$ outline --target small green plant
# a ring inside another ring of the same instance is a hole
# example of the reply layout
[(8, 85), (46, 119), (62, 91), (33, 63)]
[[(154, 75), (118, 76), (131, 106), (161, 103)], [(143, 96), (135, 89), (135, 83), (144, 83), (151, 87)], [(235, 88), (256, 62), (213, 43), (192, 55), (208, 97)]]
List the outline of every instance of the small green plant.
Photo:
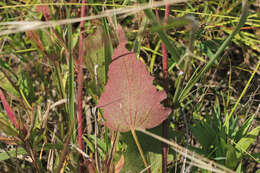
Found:
[[(225, 119), (227, 118), (227, 114), (223, 114), (221, 110), (220, 105), (217, 98), (214, 107), (213, 115), (206, 114), (205, 117), (197, 116), (202, 118), (195, 120), (194, 125), (190, 127), (192, 133), (201, 145), (201, 148), (197, 148), (191, 147), (191, 148), (200, 153), (214, 160), (215, 160), (231, 169), (235, 169), (241, 162), (244, 157), (248, 155), (247, 149), (253, 144), (257, 137), (260, 129), (259, 126), (253, 129), (250, 128), (256, 115), (252, 115), (239, 127), (238, 121), (238, 117), (232, 117), (229, 121), (229, 126), (224, 126)], [(260, 161), (249, 154), (249, 157), (253, 157), (256, 161)]]

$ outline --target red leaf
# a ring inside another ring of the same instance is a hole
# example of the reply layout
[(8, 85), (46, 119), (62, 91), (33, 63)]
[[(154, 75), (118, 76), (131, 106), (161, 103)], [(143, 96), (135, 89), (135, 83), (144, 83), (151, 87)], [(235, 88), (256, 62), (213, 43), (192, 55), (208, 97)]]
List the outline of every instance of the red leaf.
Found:
[(36, 12), (42, 12), (42, 13), (47, 21), (50, 20), (51, 12), (50, 8), (48, 7), (50, 6), (44, 5), (37, 5), (36, 8)]
[(114, 51), (113, 60), (109, 67), (108, 76), (108, 81), (105, 87), (105, 92), (101, 96), (97, 106), (104, 109), (104, 116), (106, 120), (105, 125), (115, 131), (117, 130), (124, 132), (134, 129), (140, 128), (144, 129), (148, 128), (152, 128), (158, 125), (167, 118), (171, 111), (172, 110), (164, 108), (164, 107), (159, 103), (167, 97), (166, 93), (163, 91), (157, 91), (156, 87), (152, 84), (154, 78), (151, 77), (144, 64), (140, 61), (136, 59), (136, 54), (128, 51), (125, 47), (127, 41), (122, 30), (121, 26), (119, 26), (118, 31), (120, 42), (119, 46)]

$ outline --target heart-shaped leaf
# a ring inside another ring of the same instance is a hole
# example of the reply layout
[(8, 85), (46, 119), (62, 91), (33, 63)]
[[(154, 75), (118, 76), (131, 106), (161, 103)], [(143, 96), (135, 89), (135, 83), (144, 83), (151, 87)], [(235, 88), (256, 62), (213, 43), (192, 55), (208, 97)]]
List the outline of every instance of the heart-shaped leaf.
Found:
[(157, 91), (156, 87), (153, 84), (153, 77), (151, 77), (144, 64), (140, 61), (136, 59), (136, 54), (128, 51), (125, 47), (127, 41), (120, 25), (117, 32), (118, 32), (120, 44), (114, 51), (114, 54), (112, 58), (112, 62), (109, 66), (108, 77), (108, 81), (105, 87), (105, 92), (101, 96), (97, 106), (104, 109), (104, 116), (106, 120), (105, 125), (115, 131), (125, 132), (139, 128), (144, 129), (152, 128), (158, 125), (167, 118), (171, 111), (170, 109), (164, 107), (159, 103), (167, 97), (166, 93), (163, 91)]

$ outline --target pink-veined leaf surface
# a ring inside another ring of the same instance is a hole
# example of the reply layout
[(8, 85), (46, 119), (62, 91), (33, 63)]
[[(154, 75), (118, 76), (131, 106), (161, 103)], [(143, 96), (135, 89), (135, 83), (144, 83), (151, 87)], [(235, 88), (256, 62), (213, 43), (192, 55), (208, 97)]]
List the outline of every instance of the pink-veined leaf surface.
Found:
[(170, 115), (171, 110), (162, 106), (160, 102), (168, 97), (164, 91), (157, 91), (156, 87), (152, 84), (154, 78), (150, 75), (145, 66), (142, 62), (136, 59), (136, 54), (128, 51), (125, 47), (127, 41), (120, 25), (119, 25), (117, 30), (119, 37), (120, 44), (114, 51), (112, 62), (109, 66), (108, 75), (108, 81), (105, 87), (105, 91), (101, 96), (98, 102), (98, 107), (104, 109), (104, 118), (106, 119), (105, 126), (115, 131), (117, 130), (123, 132), (140, 128), (143, 129), (149, 129), (157, 126), (165, 120)]

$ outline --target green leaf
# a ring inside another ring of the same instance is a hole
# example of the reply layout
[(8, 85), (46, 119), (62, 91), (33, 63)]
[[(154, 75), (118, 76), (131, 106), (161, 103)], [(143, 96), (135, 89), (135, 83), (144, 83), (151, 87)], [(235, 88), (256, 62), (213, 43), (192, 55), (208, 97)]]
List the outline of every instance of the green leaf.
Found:
[(4, 61), (1, 59), (0, 60), (0, 67), (1, 67), (5, 69), (9, 70), (10, 68), (9, 64), (8, 64)]
[(203, 123), (204, 124), (197, 122), (195, 122), (195, 126), (191, 126), (190, 128), (192, 132), (196, 139), (198, 139), (199, 143), (201, 144), (204, 149), (209, 149), (210, 145), (212, 145), (214, 143), (215, 139), (215, 131), (209, 126), (207, 122)]
[[(227, 146), (225, 138), (221, 137), (218, 137), (218, 140), (216, 140), (216, 148), (215, 146), (216, 150), (216, 158), (221, 158), (226, 156), (226, 152)], [(217, 162), (224, 165), (225, 164), (225, 160), (222, 160), (222, 159)]]
[(79, 26), (73, 33), (72, 39), (71, 42), (72, 48), (76, 48), (75, 47), (78, 43), (80, 31), (80, 30)]
[(88, 144), (87, 145), (94, 154), (95, 152), (95, 137), (96, 139), (97, 141), (98, 151), (101, 157), (101, 158), (105, 159), (106, 153), (106, 151), (105, 153), (107, 147), (105, 142), (98, 138), (96, 138), (95, 135), (86, 135), (89, 137), (87, 138), (83, 136), (84, 141)]
[[(126, 144), (127, 144), (127, 148), (125, 152), (123, 153), (125, 158), (125, 162), (123, 167), (122, 172), (128, 172), (126, 171), (136, 172), (140, 172), (143, 168), (144, 170), (144, 165), (141, 157), (139, 153), (138, 149), (132, 136), (131, 132), (125, 132), (127, 133), (122, 133), (120, 136), (121, 140)], [(137, 135), (138, 139), (141, 139), (142, 137), (141, 138), (138, 132)], [(144, 150), (143, 144), (140, 140), (141, 146)], [(146, 154), (145, 150), (144, 153), (145, 154)]]
[(238, 125), (237, 120), (238, 122), (238, 117), (231, 117), (229, 124), (229, 128), (228, 132), (229, 136), (233, 139), (236, 134), (237, 133), (239, 129), (238, 130)]
[(216, 101), (214, 107), (213, 119), (212, 121), (211, 119), (212, 125), (213, 123), (212, 128), (215, 129), (216, 133), (219, 131), (221, 131), (222, 118), (221, 114), (221, 110), (219, 102), (219, 100), (216, 96)]
[[(37, 31), (37, 32), (39, 35), (41, 39), (41, 43), (44, 47), (45, 51), (49, 54), (51, 54), (51, 50), (52, 51), (54, 47), (53, 47), (54, 45), (51, 39), (51, 35), (49, 31)], [(34, 43), (33, 43), (31, 44), (36, 44)]]
[(3, 161), (9, 159), (13, 157), (17, 157), (15, 156), (25, 154), (27, 153), (23, 148), (19, 147), (20, 148), (10, 150), (8, 153), (4, 151), (5, 152), (0, 152), (0, 161)]
[(0, 74), (0, 87), (4, 89), (9, 94), (13, 96), (18, 97), (20, 96), (19, 93), (7, 79), (1, 72)]
[(254, 118), (255, 118), (255, 115), (254, 115), (250, 117), (242, 124), (243, 125), (239, 128), (238, 133), (237, 131), (234, 141), (235, 139), (235, 142), (239, 141), (246, 133), (250, 127)]
[(110, 43), (108, 38), (107, 38), (102, 25), (97, 25), (95, 30), (93, 34), (89, 35), (84, 41), (85, 56), (84, 59), (86, 67), (90, 73), (91, 82), (90, 80), (88, 83), (87, 89), (90, 90), (89, 93), (93, 93), (92, 97), (95, 98), (95, 96), (100, 96), (104, 89), (107, 80), (107, 76), (108, 66), (111, 60), (111, 56), (109, 56), (106, 49), (109, 49)]
[(189, 144), (188, 149), (197, 153), (200, 155), (208, 156), (208, 152), (204, 149), (198, 148), (190, 145)]
[(1, 131), (10, 136), (18, 136), (18, 133), (12, 125), (12, 124), (9, 119), (5, 118), (8, 116), (6, 116), (0, 112), (0, 133)]
[(165, 25), (162, 23), (159, 25), (152, 26), (150, 30), (152, 32), (157, 32), (161, 30), (162, 31), (166, 29), (169, 29), (181, 27), (194, 27), (194, 29), (197, 25), (197, 22), (193, 16), (185, 16), (183, 17), (175, 17), (177, 18), (170, 17), (167, 22), (167, 25)]
[(236, 170), (236, 173), (243, 173), (242, 168), (242, 162), (240, 162), (240, 163)]
[(246, 151), (250, 146), (256, 139), (258, 135), (260, 130), (260, 126), (259, 126), (255, 128), (251, 131), (244, 137), (239, 140), (235, 147), (239, 150), (241, 151), (243, 151), (238, 153), (237, 154), (237, 158), (240, 158), (242, 155), (242, 152), (247, 152)]
[(231, 144), (227, 144), (226, 147), (227, 152), (226, 155), (226, 166), (232, 169), (234, 169), (236, 166), (238, 161), (238, 157), (237, 159), (235, 149)]
[(35, 91), (33, 86), (33, 82), (31, 76), (27, 73), (29, 72), (23, 71), (21, 71), (21, 76), (19, 80), (19, 86), (25, 96), (25, 98), (29, 101), (30, 105), (35, 99)]

